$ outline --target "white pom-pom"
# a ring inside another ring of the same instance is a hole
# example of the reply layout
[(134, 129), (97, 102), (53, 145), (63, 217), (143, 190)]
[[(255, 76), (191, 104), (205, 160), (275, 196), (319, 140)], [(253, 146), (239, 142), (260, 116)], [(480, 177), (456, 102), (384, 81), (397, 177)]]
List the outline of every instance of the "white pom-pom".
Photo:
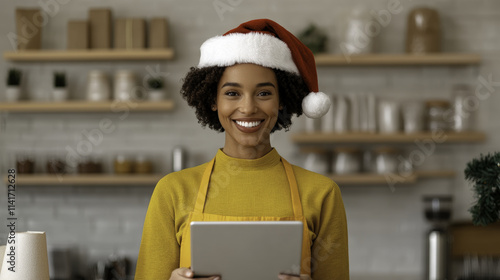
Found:
[(302, 106), (303, 112), (307, 117), (316, 119), (321, 117), (327, 113), (331, 105), (330, 98), (325, 93), (321, 92), (311, 92), (302, 100)]

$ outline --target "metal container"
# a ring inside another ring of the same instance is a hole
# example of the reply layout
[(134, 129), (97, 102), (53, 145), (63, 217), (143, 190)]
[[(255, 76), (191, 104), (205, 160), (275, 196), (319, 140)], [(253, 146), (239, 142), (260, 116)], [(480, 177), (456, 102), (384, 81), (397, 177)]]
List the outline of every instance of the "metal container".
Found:
[(443, 228), (433, 228), (428, 232), (427, 239), (427, 250), (426, 273), (426, 279), (431, 280), (444, 280), (448, 279), (448, 235), (447, 231)]

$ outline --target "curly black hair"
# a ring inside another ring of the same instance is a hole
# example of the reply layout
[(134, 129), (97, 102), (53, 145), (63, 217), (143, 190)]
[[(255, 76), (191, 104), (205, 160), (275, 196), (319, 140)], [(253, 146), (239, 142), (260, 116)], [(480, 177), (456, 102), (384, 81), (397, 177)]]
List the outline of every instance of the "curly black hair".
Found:
[[(197, 68), (192, 66), (183, 81), (181, 92), (183, 98), (187, 100), (188, 104), (196, 109), (196, 114), (199, 123), (203, 126), (207, 126), (212, 129), (221, 132), (225, 132), (219, 120), (218, 114), (212, 110), (212, 105), (216, 104), (217, 92), (217, 86), (226, 68), (225, 67), (213, 66), (215, 67)], [(277, 79), (281, 109), (278, 114), (278, 119), (271, 132), (285, 128), (286, 132), (292, 123), (291, 119), (293, 114), (299, 117), (302, 113), (301, 103), (303, 98), (307, 95), (309, 91), (303, 79), (299, 75), (281, 70), (273, 69)]]

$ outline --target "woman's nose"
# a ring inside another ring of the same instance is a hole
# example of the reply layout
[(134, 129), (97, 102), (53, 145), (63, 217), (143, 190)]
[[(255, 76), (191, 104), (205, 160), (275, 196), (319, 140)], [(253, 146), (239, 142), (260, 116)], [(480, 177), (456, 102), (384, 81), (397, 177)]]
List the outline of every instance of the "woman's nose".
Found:
[(257, 111), (257, 107), (256, 106), (255, 101), (252, 97), (248, 96), (246, 96), (241, 100), (240, 109), (239, 107), (241, 113), (247, 114), (251, 114), (256, 112)]

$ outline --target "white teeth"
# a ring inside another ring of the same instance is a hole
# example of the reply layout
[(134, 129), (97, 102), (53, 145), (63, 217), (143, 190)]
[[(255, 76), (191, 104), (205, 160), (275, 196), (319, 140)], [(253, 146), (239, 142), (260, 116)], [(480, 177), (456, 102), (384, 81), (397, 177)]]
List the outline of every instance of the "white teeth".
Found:
[(237, 124), (241, 126), (249, 128), (258, 126), (261, 122), (260, 121), (250, 122), (236, 121)]

